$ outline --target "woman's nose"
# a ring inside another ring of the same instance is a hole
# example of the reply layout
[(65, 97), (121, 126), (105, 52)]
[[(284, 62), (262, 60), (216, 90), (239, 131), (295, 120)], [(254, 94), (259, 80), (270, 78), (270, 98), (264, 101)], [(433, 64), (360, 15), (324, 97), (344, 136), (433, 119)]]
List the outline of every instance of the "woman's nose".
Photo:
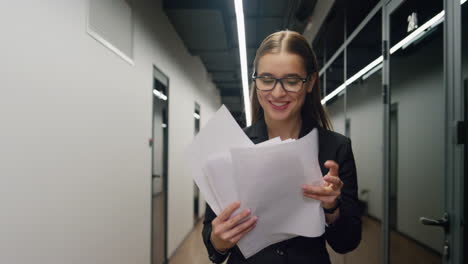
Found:
[(277, 98), (282, 97), (287, 95), (287, 93), (284, 88), (283, 88), (281, 83), (278, 81), (277, 81), (271, 92), (272, 96)]

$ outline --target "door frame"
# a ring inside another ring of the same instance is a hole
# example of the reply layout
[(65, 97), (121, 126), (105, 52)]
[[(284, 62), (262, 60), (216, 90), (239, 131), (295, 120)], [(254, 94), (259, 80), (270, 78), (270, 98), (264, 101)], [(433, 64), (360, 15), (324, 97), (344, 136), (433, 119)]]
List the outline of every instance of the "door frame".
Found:
[[(443, 257), (443, 264), (463, 263), (463, 231), (462, 227), (463, 201), (464, 146), (457, 143), (457, 121), (462, 121), (464, 108), (461, 55), (461, 9), (460, 0), (444, 0), (445, 19), (444, 24), (444, 88), (446, 97), (445, 120), (445, 177), (445, 210), (449, 216), (450, 229), (445, 235), (445, 239), (448, 243), (448, 258)], [(390, 70), (390, 16), (405, 0), (386, 0), (382, 8), (382, 52), (384, 57), (382, 74), (382, 96), (384, 108), (384, 136), (383, 210), (382, 235), (382, 263), (389, 264), (390, 229), (389, 225), (390, 195), (390, 117), (391, 105)]]
[(169, 141), (169, 128), (170, 130), (169, 121), (169, 107), (170, 93), (169, 89), (170, 85), (170, 80), (168, 76), (153, 64), (152, 75), (152, 84), (150, 92), (151, 98), (151, 136), (149, 145), (151, 149), (151, 173), (150, 171), (151, 179), (150, 185), (151, 187), (150, 202), (151, 220), (150, 227), (151, 231), (150, 240), (150, 264), (153, 264), (154, 257), (153, 250), (153, 234), (154, 230), (153, 225), (153, 194), (154, 190), (153, 185), (153, 179), (154, 153), (153, 149), (154, 147), (154, 104), (155, 100), (153, 92), (155, 79), (158, 79), (155, 72), (157, 72), (167, 79), (166, 91), (167, 99), (166, 103), (167, 126), (165, 132), (163, 132), (167, 134), (167, 141), (163, 147), (165, 151), (163, 161), (163, 172), (161, 176), (163, 179), (163, 183), (162, 190), (164, 197), (164, 249), (163, 264), (168, 263), (168, 251), (167, 253), (168, 245), (168, 170), (169, 166), (168, 165), (169, 161), (168, 157)]
[[(193, 182), (194, 190), (194, 211), (193, 209), (194, 215), (194, 228), (199, 221), (200, 221), (201, 217), (200, 216), (199, 217), (201, 208), (200, 204), (201, 200), (201, 194), (199, 189), (195, 181), (191, 181)], [(194, 106), (194, 115), (196, 112), (199, 116), (199, 118), (198, 119), (194, 117), (195, 118), (194, 123), (194, 137), (198, 134), (201, 128), (201, 107), (199, 103), (195, 101)], [(196, 193), (198, 196), (197, 198), (195, 195)], [(197, 127), (197, 123), (198, 121), (198, 125)]]
[(464, 107), (462, 63), (462, 32), (461, 7), (460, 0), (444, 0), (445, 15), (444, 32), (444, 60), (445, 70), (444, 70), (447, 99), (446, 124), (446, 161), (447, 167), (446, 200), (446, 210), (449, 214), (450, 232), (447, 237), (449, 245), (449, 261), (445, 263), (463, 263), (463, 209), (463, 201), (464, 197), (463, 193), (464, 159), (464, 144), (458, 144), (458, 137), (463, 136), (457, 134), (457, 125), (458, 121), (463, 121), (464, 117)]

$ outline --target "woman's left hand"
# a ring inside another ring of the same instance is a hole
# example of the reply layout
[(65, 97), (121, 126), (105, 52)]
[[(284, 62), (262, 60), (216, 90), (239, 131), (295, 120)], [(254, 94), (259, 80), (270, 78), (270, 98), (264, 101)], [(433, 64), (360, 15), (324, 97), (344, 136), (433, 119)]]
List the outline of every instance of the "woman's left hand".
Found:
[(329, 169), (328, 174), (323, 177), (325, 184), (324, 186), (306, 185), (307, 184), (302, 185), (303, 195), (307, 197), (321, 201), (322, 207), (326, 209), (332, 208), (336, 205), (338, 196), (340, 196), (343, 183), (340, 179), (338, 173), (339, 165), (334, 161), (329, 160), (324, 163), (325, 167)]

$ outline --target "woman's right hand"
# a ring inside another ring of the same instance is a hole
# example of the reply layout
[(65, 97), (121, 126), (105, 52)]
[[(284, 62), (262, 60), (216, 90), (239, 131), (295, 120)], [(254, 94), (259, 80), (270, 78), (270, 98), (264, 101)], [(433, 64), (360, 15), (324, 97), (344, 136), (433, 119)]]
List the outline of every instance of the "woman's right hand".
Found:
[(255, 216), (243, 222), (243, 220), (250, 216), (251, 213), (250, 210), (246, 209), (231, 218), (231, 216), (240, 206), (240, 202), (234, 202), (221, 212), (212, 222), (212, 230), (210, 238), (211, 242), (215, 249), (221, 252), (225, 251), (235, 246), (240, 239), (253, 229), (256, 225), (257, 217)]

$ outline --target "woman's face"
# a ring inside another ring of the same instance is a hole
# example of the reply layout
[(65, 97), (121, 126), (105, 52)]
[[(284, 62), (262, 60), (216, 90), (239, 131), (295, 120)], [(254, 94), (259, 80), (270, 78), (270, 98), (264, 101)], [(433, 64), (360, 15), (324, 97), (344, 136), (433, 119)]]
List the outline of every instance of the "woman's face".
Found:
[[(313, 85), (313, 78), (311, 80), (303, 84), (301, 89), (297, 92), (287, 92), (282, 88), (280, 83), (278, 81), (272, 91), (262, 91), (257, 89), (256, 91), (259, 102), (264, 111), (265, 117), (267, 119), (277, 121), (285, 121), (293, 119), (300, 118), (301, 110), (305, 100), (306, 93), (311, 92)], [(297, 77), (302, 78), (306, 78), (306, 72), (304, 68), (304, 64), (302, 59), (299, 55), (283, 52), (274, 54), (269, 53), (261, 57), (258, 62), (257, 69), (257, 77), (270, 76), (274, 78)]]

